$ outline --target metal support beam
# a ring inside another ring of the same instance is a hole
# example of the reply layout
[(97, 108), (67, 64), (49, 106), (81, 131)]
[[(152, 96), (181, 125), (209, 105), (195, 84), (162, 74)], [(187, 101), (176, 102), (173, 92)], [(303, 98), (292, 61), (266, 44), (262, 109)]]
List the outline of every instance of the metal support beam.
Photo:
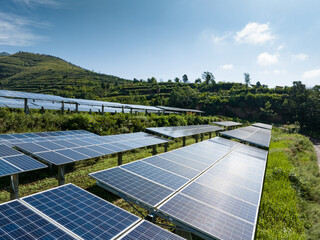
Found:
[(60, 186), (65, 184), (65, 166), (63, 165), (59, 165), (58, 168), (58, 185)]
[(157, 145), (153, 145), (152, 148), (153, 148), (152, 153), (154, 155), (158, 154), (157, 153)]
[(153, 223), (157, 222), (156, 221), (157, 216), (155, 214), (151, 213), (149, 214), (145, 217), (145, 220), (149, 221)]
[(130, 112), (131, 116), (133, 113), (133, 109), (131, 107)]
[(122, 113), (124, 113), (124, 106), (122, 106)]
[(167, 152), (168, 150), (168, 145), (169, 145), (167, 141), (164, 145), (164, 152)]
[(80, 112), (79, 111), (79, 103), (76, 103), (76, 113)]
[(195, 136), (196, 143), (198, 143), (198, 138), (199, 138), (198, 134), (196, 135)]
[(103, 116), (104, 113), (104, 105), (102, 105), (102, 111), (101, 112)]
[(186, 146), (186, 137), (183, 137), (182, 139), (183, 143), (183, 147)]
[(201, 141), (205, 140), (204, 139), (204, 134), (202, 133), (200, 134), (201, 138)]
[(118, 166), (122, 165), (122, 154), (123, 156), (122, 152), (119, 152), (118, 155)]
[(175, 231), (175, 235), (176, 234), (184, 238), (184, 239), (191, 240), (193, 239), (192, 236), (191, 232), (184, 231), (179, 229), (176, 229)]
[(212, 136), (212, 132), (209, 132), (209, 137), (211, 140)]
[(28, 104), (28, 100), (26, 97), (24, 100), (24, 110), (25, 114), (28, 114), (29, 113)]
[(18, 174), (13, 174), (15, 175), (11, 175), (10, 182), (10, 198), (11, 200), (18, 199), (19, 197), (19, 179)]
[(147, 115), (148, 114), (148, 110), (145, 110), (145, 114)]

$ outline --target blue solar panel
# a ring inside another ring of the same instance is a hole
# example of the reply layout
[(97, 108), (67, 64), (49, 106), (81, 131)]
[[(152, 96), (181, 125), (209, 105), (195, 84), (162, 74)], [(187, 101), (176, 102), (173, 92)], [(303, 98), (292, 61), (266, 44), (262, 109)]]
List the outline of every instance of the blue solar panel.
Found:
[(208, 166), (208, 165), (203, 164), (199, 162), (191, 160), (189, 158), (175, 154), (176, 151), (172, 153), (171, 152), (162, 154), (161, 157), (169, 160), (178, 164), (192, 168), (196, 170), (201, 171), (205, 170)]
[(65, 147), (58, 144), (54, 143), (50, 141), (45, 141), (43, 142), (37, 142), (36, 144), (41, 146), (50, 150), (55, 150), (64, 149)]
[(24, 155), (20, 155), (18, 156), (4, 157), (3, 159), (17, 167), (24, 171), (34, 170), (43, 168), (47, 167), (47, 166), (33, 159), (28, 156)]
[(43, 152), (47, 151), (49, 150), (45, 148), (36, 144), (37, 143), (24, 143), (20, 144), (15, 144), (17, 145), (15, 146), (23, 151), (30, 153)]
[(101, 153), (97, 152), (86, 147), (82, 147), (78, 148), (73, 148), (72, 150), (76, 151), (82, 154), (89, 156), (91, 158), (93, 158), (101, 156)]
[(213, 237), (228, 240), (239, 239), (248, 240), (252, 240), (252, 237), (254, 229), (254, 225), (233, 216), (222, 211), (211, 207), (198, 201), (192, 199), (182, 194), (177, 194), (158, 209), (162, 212), (176, 219), (181, 222), (195, 227), (205, 233), (210, 237), (215, 236)]
[(21, 170), (8, 163), (1, 159), (0, 160), (0, 177), (18, 173), (22, 171)]
[(56, 151), (57, 153), (72, 159), (72, 160), (77, 161), (86, 159), (90, 158), (90, 157), (77, 152), (70, 149), (66, 149), (62, 150)]
[(201, 172), (194, 169), (178, 164), (160, 157), (156, 156), (155, 156), (143, 160), (141, 161), (148, 163), (166, 170), (179, 175), (186, 178), (191, 179), (198, 175)]
[(125, 236), (120, 239), (125, 240), (138, 240), (136, 239), (143, 240), (180, 240), (184, 239), (170, 232), (151, 223), (144, 220), (137, 226), (127, 234)]
[(127, 212), (93, 195), (71, 184), (69, 184), (61, 187), (23, 198), (23, 200), (66, 228), (84, 239), (92, 240), (93, 239), (111, 239), (138, 221), (138, 217)]
[(257, 206), (240, 200), (232, 197), (220, 192), (205, 186), (196, 183), (192, 183), (186, 187), (182, 192), (184, 194), (194, 199), (212, 206), (230, 214), (243, 219), (254, 224), (257, 212)]
[(8, 156), (17, 155), (21, 154), (21, 153), (13, 149), (12, 148), (5, 145), (0, 145), (0, 157), (4, 157)]
[(56, 165), (60, 165), (72, 162), (75, 162), (72, 159), (64, 156), (55, 152), (41, 152), (43, 153), (38, 153), (34, 156), (36, 156), (42, 160), (46, 162), (55, 164)]
[(26, 239), (24, 240), (32, 239), (53, 240), (57, 239), (62, 240), (76, 239), (71, 236), (33, 211), (28, 208), (17, 200), (11, 202), (0, 205), (0, 239), (4, 240), (9, 239)]
[(118, 167), (90, 174), (90, 176), (96, 179), (100, 182), (117, 190), (124, 192), (130, 196), (143, 202), (151, 206), (154, 206), (161, 201), (170, 195), (173, 191), (160, 185), (138, 176)]
[(123, 168), (134, 173), (161, 184), (174, 190), (176, 190), (188, 182), (188, 179), (182, 177), (169, 172), (157, 167), (148, 164), (141, 161), (137, 161), (132, 163), (121, 166), (121, 168)]

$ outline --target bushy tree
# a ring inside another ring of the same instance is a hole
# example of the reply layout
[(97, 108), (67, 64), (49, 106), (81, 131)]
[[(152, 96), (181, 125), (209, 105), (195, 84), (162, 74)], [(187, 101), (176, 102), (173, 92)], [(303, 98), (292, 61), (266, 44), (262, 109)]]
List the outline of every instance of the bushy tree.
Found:
[(214, 75), (210, 72), (205, 72), (202, 74), (202, 78), (207, 85), (211, 84), (209, 83), (215, 84), (215, 79)]
[(182, 77), (183, 82), (186, 83), (188, 82), (188, 78), (186, 74), (185, 73)]

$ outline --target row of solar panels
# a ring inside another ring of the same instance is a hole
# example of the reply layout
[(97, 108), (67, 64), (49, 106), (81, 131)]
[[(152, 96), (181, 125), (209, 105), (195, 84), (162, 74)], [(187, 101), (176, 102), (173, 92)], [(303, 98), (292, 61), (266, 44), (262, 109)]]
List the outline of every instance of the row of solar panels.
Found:
[(177, 240), (182, 238), (151, 223), (141, 219), (134, 215), (82, 189), (71, 184), (63, 186), (29, 196), (0, 205), (0, 239), (4, 240), (19, 239), (65, 240), (78, 239), (92, 240), (93, 239), (123, 239), (127, 240), (140, 239), (153, 239), (161, 240), (170, 239)]
[[(111, 102), (91, 100), (83, 99), (79, 99), (65, 98), (58, 96), (43, 94), (13, 91), (5, 90), (0, 90), (0, 107), (21, 108), (25, 108), (25, 99), (33, 100), (28, 102), (28, 108), (33, 109), (39, 109), (43, 108), (46, 109), (57, 110), (62, 109), (61, 103), (64, 103), (64, 109), (72, 111), (84, 111), (101, 112), (99, 111), (108, 112), (130, 112), (134, 109), (134, 112), (143, 112), (145, 111), (157, 113), (159, 112), (170, 113), (176, 113), (187, 112), (202, 113), (202, 111), (191, 109), (174, 108), (170, 107), (162, 106), (153, 107), (155, 106), (150, 106), (131, 104), (124, 104)], [(102, 110), (102, 106), (104, 107)]]
[(96, 179), (98, 185), (118, 195), (143, 207), (154, 214), (170, 221), (183, 228), (190, 229), (201, 237), (219, 239), (253, 239), (255, 230), (263, 183), (267, 157), (267, 151), (222, 138), (217, 137), (212, 139), (172, 151), (117, 167), (90, 174), (92, 178)]
[(13, 146), (34, 157), (50, 164), (53, 164), (58, 166), (73, 162), (131, 150), (133, 149), (160, 144), (168, 142), (168, 140), (142, 132), (127, 134), (112, 135), (106, 136), (101, 136), (81, 130), (76, 131), (46, 132), (37, 133), (15, 134), (0, 134), (0, 176), (5, 176), (38, 169), (43, 168), (47, 166), (8, 146)]

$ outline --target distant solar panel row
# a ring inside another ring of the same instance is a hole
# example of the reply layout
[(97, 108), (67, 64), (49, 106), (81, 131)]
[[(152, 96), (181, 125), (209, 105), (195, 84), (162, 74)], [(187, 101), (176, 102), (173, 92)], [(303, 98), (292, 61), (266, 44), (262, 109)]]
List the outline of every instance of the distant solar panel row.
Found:
[(212, 122), (212, 123), (220, 126), (229, 127), (239, 126), (243, 124), (237, 122), (231, 121), (222, 121), (220, 122)]
[(47, 167), (46, 165), (39, 162), (5, 145), (0, 145), (0, 177), (16, 174), (29, 171), (34, 170), (45, 168)]
[(53, 141), (69, 139), (100, 136), (84, 130), (72, 130), (70, 131), (64, 131), (46, 132), (28, 133), (6, 134), (0, 134), (0, 144), (5, 144), (9, 146), (14, 146), (15, 144), (22, 143), (38, 142), (45, 141)]
[(226, 137), (233, 138), (259, 146), (269, 148), (270, 141), (271, 137), (271, 131), (266, 129), (256, 127), (252, 126), (247, 126), (249, 127), (238, 128), (238, 129), (222, 132), (220, 133), (221, 135)]
[(254, 234), (267, 157), (267, 151), (259, 149), (218, 137), (206, 141), (152, 157), (114, 168), (90, 174), (90, 176), (97, 180), (99, 185), (125, 196), (129, 199), (140, 203), (148, 209), (156, 209), (155, 213), (168, 219), (173, 219), (177, 224), (190, 226), (200, 233), (213, 238), (230, 239), (252, 239)]
[(46, 141), (14, 144), (16, 147), (22, 151), (27, 153), (44, 161), (56, 165), (61, 165), (73, 162), (102, 156), (130, 150), (143, 147), (160, 144), (168, 142), (169, 141), (146, 133), (140, 132), (138, 133), (124, 134), (105, 136), (100, 136), (96, 135), (87, 137), (75, 138), (64, 140)]
[(252, 126), (258, 127), (266, 129), (272, 130), (272, 125), (261, 123), (254, 123), (256, 124), (252, 124)]
[[(126, 239), (183, 239), (178, 236), (141, 219), (136, 216), (129, 213), (108, 202), (97, 197), (71, 184), (60, 187), (29, 196), (24, 198), (0, 205), (0, 239), (86, 239), (90, 240), (95, 239), (117, 239), (121, 238)], [(36, 212), (28, 206), (35, 208), (39, 212)]]
[(154, 133), (168, 137), (175, 138), (190, 136), (203, 133), (219, 131), (219, 130), (223, 130), (223, 128), (211, 125), (192, 125), (190, 126), (185, 126), (169, 127), (165, 127), (147, 128), (145, 129), (149, 132)]

